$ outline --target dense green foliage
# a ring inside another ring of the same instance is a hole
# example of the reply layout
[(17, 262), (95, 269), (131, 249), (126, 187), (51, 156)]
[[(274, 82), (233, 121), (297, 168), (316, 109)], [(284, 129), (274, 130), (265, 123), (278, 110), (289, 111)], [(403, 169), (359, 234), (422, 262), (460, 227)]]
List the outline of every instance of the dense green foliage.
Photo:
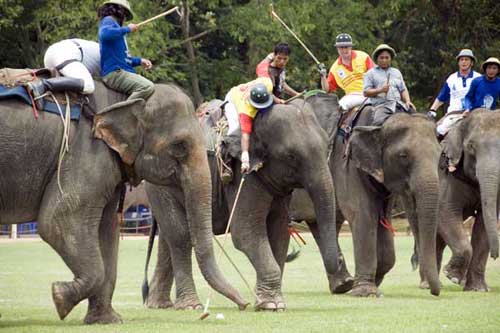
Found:
[[(456, 69), (455, 56), (461, 47), (472, 48), (481, 62), (489, 56), (500, 56), (500, 2), (496, 0), (381, 0), (359, 1), (316, 0), (310, 1), (282, 0), (274, 2), (276, 11), (306, 43), (319, 59), (329, 66), (338, 55), (332, 43), (339, 32), (349, 32), (353, 37), (357, 47), (370, 53), (378, 43), (386, 42), (395, 47), (399, 54), (394, 64), (402, 70), (412, 95), (424, 106), (437, 93), (447, 74)], [(129, 36), (129, 42), (134, 54), (149, 58), (155, 63), (155, 70), (144, 74), (155, 81), (174, 81), (193, 93), (193, 75), (198, 76), (201, 93), (205, 99), (222, 96), (231, 86), (253, 78), (255, 65), (273, 49), (274, 43), (287, 40), (294, 48), (289, 66), (289, 84), (298, 89), (318, 87), (319, 78), (314, 62), (284, 29), (268, 15), (270, 1), (258, 0), (187, 0), (190, 11), (190, 37), (205, 32), (203, 36), (192, 41), (196, 58), (189, 59), (179, 18), (173, 15), (143, 27), (140, 32)], [(41, 67), (44, 50), (52, 43), (64, 38), (77, 37), (96, 39), (97, 25), (96, 9), (103, 0), (0, 0), (0, 67)], [(137, 15), (135, 22), (148, 18), (171, 7), (180, 1), (150, 0), (132, 1), (131, 5)]]
[[(48, 245), (40, 241), (28, 242), (19, 241), (8, 243), (0, 242), (0, 314), (0, 332), (132, 332), (252, 332), (406, 332), (498, 332), (500, 325), (498, 294), (500, 290), (500, 266), (498, 261), (489, 260), (486, 273), (487, 281), (492, 290), (488, 293), (462, 292), (460, 286), (454, 285), (441, 275), (443, 286), (440, 297), (431, 296), (428, 291), (418, 288), (418, 272), (412, 272), (409, 260), (413, 247), (412, 237), (396, 237), (397, 264), (382, 283), (383, 298), (355, 298), (348, 295), (331, 295), (328, 290), (328, 283), (319, 252), (310, 234), (304, 233), (307, 243), (297, 261), (286, 265), (284, 277), (284, 296), (288, 304), (288, 310), (282, 313), (255, 312), (250, 308), (243, 312), (238, 311), (235, 304), (213, 291), (209, 311), (211, 315), (203, 321), (198, 320), (201, 311), (149, 310), (142, 305), (140, 286), (142, 282), (147, 240), (143, 238), (135, 240), (125, 239), (120, 245), (118, 276), (113, 304), (116, 311), (123, 315), (124, 325), (83, 326), (82, 321), (87, 309), (87, 302), (80, 303), (64, 321), (59, 320), (51, 298), (50, 282), (71, 280), (73, 276), (59, 257)], [(252, 295), (228, 261), (223, 257), (219, 262), (226, 277), (250, 303), (254, 301)], [(225, 247), (251, 285), (255, 280), (255, 272), (244, 254), (234, 248), (229, 240)], [(351, 273), (353, 269), (352, 241), (350, 236), (339, 239)], [(194, 273), (201, 303), (205, 303), (209, 287), (195, 266)], [(223, 313), (226, 320), (216, 320), (216, 313)]]

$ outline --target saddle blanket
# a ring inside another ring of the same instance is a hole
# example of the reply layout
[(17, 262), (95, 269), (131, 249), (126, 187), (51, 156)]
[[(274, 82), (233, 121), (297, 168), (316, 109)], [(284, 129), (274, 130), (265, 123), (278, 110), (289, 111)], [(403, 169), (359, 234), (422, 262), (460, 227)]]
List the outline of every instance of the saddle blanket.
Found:
[[(7, 87), (3, 85), (0, 85), (0, 101), (6, 99), (10, 99), (14, 98), (27, 104), (32, 105), (31, 98), (26, 90), (23, 86)], [(53, 113), (59, 115), (61, 114), (55, 102), (51, 99), (45, 98), (44, 101), (44, 106), (42, 111)], [(71, 120), (79, 120), (82, 106), (79, 104), (71, 104), (70, 111)], [(61, 108), (62, 114), (64, 117), (66, 114), (66, 100), (58, 98), (58, 101)]]

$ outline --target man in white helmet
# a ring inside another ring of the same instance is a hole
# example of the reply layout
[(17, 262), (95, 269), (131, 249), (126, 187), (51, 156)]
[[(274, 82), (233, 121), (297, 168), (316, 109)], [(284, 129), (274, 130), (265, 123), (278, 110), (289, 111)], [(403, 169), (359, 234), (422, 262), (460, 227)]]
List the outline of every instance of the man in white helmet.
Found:
[(439, 136), (444, 136), (455, 123), (462, 118), (462, 113), (465, 109), (464, 103), (466, 95), (471, 85), (472, 80), (480, 76), (481, 75), (473, 70), (473, 66), (476, 61), (476, 59), (471, 49), (462, 49), (456, 57), (458, 65), (458, 71), (452, 74), (448, 77), (439, 94), (433, 103), (428, 113), (429, 117), (434, 119), (436, 116), (436, 112), (443, 104), (448, 103), (449, 105), (445, 116), (437, 123), (437, 131)]

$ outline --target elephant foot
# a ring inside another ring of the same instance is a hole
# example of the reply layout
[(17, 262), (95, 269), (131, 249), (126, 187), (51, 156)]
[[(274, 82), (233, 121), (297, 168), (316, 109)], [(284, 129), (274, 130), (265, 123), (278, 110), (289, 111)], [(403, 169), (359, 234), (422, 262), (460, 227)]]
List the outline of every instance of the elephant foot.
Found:
[(339, 280), (338, 278), (334, 279), (329, 277), (330, 292), (333, 294), (342, 294), (346, 293), (352, 289), (353, 288), (354, 280), (352, 276), (348, 275)]
[(175, 306), (169, 298), (164, 299), (162, 298), (153, 297), (149, 296), (146, 301), (145, 304), (146, 307), (152, 309), (167, 309), (172, 308)]
[(422, 280), (419, 285), (419, 288), (422, 289), (430, 289), (430, 286), (428, 281), (426, 280)]
[(278, 312), (286, 310), (286, 304), (282, 296), (281, 295), (277, 295), (273, 296), (268, 294), (257, 294), (258, 298), (254, 306), (256, 311), (278, 311)]
[(362, 282), (355, 282), (351, 292), (350, 295), (356, 297), (381, 297), (383, 296), (382, 292), (380, 292), (375, 284), (376, 283), (364, 281)]
[(52, 285), (52, 296), (58, 315), (62, 321), (71, 311), (75, 307), (78, 302), (74, 301), (74, 296), (73, 287), (71, 282), (54, 282)]
[(484, 278), (480, 277), (482, 278), (471, 279), (473, 278), (468, 278), (465, 284), (463, 291), (485, 292), (489, 292), (489, 288), (484, 279)]
[(123, 323), (121, 316), (117, 312), (116, 313), (110, 305), (106, 310), (93, 310), (88, 312), (84, 320), (84, 324), (119, 324)]
[(445, 275), (452, 283), (457, 284), (461, 284), (465, 277), (465, 270), (459, 267), (449, 264), (442, 270)]
[(203, 309), (203, 307), (199, 300), (197, 296), (189, 298), (176, 299), (174, 306), (175, 310), (199, 310)]

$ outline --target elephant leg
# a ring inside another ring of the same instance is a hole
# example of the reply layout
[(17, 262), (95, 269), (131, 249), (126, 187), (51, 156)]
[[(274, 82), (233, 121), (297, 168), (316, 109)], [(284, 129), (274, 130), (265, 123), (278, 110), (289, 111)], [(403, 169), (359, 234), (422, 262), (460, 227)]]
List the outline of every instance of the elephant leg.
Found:
[(115, 287), (117, 275), (117, 263), (120, 228), (116, 215), (116, 209), (121, 189), (120, 185), (115, 192), (115, 199), (106, 206), (104, 210), (103, 215), (99, 229), (99, 244), (104, 266), (105, 274), (104, 282), (94, 295), (89, 297), (88, 310), (84, 320), (85, 324), (104, 323), (121, 323), (122, 320), (119, 314), (115, 312), (112, 306), (112, 298)]
[(464, 291), (475, 291), (486, 292), (490, 290), (485, 280), (485, 273), (489, 250), (489, 246), (485, 227), (482, 216), (478, 216), (473, 226), (471, 242), (473, 250), (473, 254), (467, 274)]
[[(351, 290), (354, 282), (354, 279), (348, 271), (346, 264), (345, 258), (338, 242), (338, 237), (344, 221), (344, 218), (337, 209), (336, 227), (337, 237), (336, 237), (338, 253), (339, 269), (336, 274), (327, 274), (329, 285), (330, 292), (333, 294), (342, 294), (347, 292)], [(319, 230), (317, 223), (308, 223), (309, 228), (317, 244), (319, 244), (320, 235)]]
[(271, 195), (255, 183), (250, 178), (243, 187), (235, 210), (235, 214), (232, 221), (231, 232), (234, 246), (245, 254), (251, 262), (257, 273), (256, 289), (256, 294), (258, 298), (255, 305), (255, 310), (273, 310), (284, 309), (286, 305), (282, 297), (281, 282), (282, 273), (273, 253), (268, 237), (266, 221), (273, 199)]
[[(353, 238), (355, 261), (355, 271), (354, 284), (351, 293), (352, 296), (366, 297), (371, 296), (378, 296), (379, 292), (375, 282), (375, 277), (377, 269), (377, 259), (378, 255), (377, 246), (378, 215), (369, 211), (374, 212), (378, 211), (377, 209), (365, 207), (365, 210), (360, 212), (354, 218), (349, 220), (353, 234)], [(369, 200), (375, 201), (371, 197)]]
[(280, 268), (282, 276), (284, 272), (284, 267), (287, 255), (287, 252), (290, 240), (290, 236), (288, 232), (288, 225), (289, 221), (288, 206), (290, 198), (277, 198), (274, 199), (269, 213), (267, 217), (267, 229), (269, 241), (274, 257)]
[(174, 279), (174, 275), (171, 254), (166, 237), (159, 231), (158, 242), (158, 250), (157, 261), (151, 282), (148, 296), (145, 305), (149, 308), (158, 309), (173, 308), (173, 303), (171, 300), (170, 295)]
[(382, 224), (378, 223), (377, 234), (377, 267), (375, 277), (375, 283), (377, 287), (381, 284), (386, 273), (387, 273), (394, 267), (396, 258), (395, 260), (394, 238), (390, 230), (383, 226)]
[(454, 283), (459, 284), (463, 281), (467, 272), (472, 256), (472, 248), (463, 227), (463, 215), (458, 212), (452, 215), (447, 215), (446, 219), (442, 220), (438, 227), (438, 234), (450, 248), (452, 252), (452, 256), (449, 261), (443, 269), (443, 272), (448, 279)]
[[(114, 284), (114, 282), (105, 281), (106, 273), (100, 246), (99, 230), (105, 204), (100, 207), (98, 198), (92, 203), (74, 194), (66, 193), (63, 200), (55, 185), (46, 190), (38, 219), (40, 236), (58, 253), (74, 275), (73, 281), (60, 281), (52, 283), (52, 296), (60, 318), (64, 319), (79, 302), (97, 294), (96, 292), (101, 291), (104, 282)], [(107, 256), (112, 256), (114, 244), (114, 235), (110, 232), (110, 250)], [(110, 314), (113, 323), (118, 320)], [(77, 207), (73, 206), (76, 201), (80, 205)], [(108, 227), (103, 224), (103, 228)]]
[[(192, 246), (186, 214), (183, 204), (182, 193), (173, 189), (167, 193), (164, 193), (163, 208), (158, 216), (159, 230), (160, 237), (168, 243), (175, 282), (176, 294), (176, 299), (174, 305), (175, 309), (181, 310), (186, 309), (190, 310), (195, 309), (201, 309), (202, 307), (197, 294), (193, 278), (192, 267)], [(168, 212), (168, 216), (163, 215), (163, 212)], [(163, 282), (168, 286), (168, 281)]]

